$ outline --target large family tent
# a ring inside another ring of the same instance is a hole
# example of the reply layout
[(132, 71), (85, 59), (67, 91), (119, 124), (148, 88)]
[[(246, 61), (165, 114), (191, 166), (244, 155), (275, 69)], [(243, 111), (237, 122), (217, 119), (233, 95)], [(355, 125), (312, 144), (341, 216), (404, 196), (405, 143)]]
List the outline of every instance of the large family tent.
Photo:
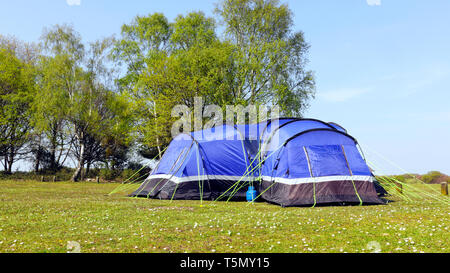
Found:
[(263, 200), (283, 206), (299, 206), (329, 204), (382, 204), (377, 194), (383, 189), (375, 184), (375, 179), (358, 148), (357, 141), (340, 125), (313, 119), (281, 118), (266, 121), (258, 124), (242, 125), (225, 125), (202, 131), (178, 135), (171, 143), (157, 166), (132, 196), (163, 199), (236, 200), (243, 200), (249, 185), (254, 186)]

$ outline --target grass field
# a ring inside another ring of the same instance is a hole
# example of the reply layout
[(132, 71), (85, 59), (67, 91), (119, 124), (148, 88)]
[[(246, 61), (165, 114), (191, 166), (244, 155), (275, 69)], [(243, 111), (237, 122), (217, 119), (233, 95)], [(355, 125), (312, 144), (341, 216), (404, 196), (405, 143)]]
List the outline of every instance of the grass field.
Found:
[(379, 206), (363, 206), (296, 208), (284, 208), (264, 203), (250, 205), (246, 203), (204, 202), (202, 207), (199, 201), (165, 201), (128, 198), (123, 194), (107, 196), (118, 184), (72, 183), (46, 183), (27, 181), (0, 181), (0, 252), (68, 252), (68, 241), (78, 242), (82, 252), (246, 252), (371, 252), (377, 249), (383, 252), (449, 252), (450, 244), (448, 238), (450, 212), (448, 204), (427, 200), (409, 202), (401, 201)]

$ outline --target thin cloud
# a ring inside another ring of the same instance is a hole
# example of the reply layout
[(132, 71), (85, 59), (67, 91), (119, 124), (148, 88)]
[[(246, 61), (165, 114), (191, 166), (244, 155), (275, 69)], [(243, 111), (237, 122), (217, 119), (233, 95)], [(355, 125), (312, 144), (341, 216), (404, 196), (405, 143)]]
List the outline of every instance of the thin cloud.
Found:
[(338, 89), (327, 92), (321, 93), (318, 94), (318, 97), (326, 101), (333, 102), (345, 102), (350, 100), (361, 96), (369, 92), (371, 90), (368, 88), (340, 88), (342, 89)]
[(370, 6), (380, 6), (381, 4), (381, 0), (366, 0), (367, 4)]
[(450, 111), (436, 111), (434, 112), (425, 112), (415, 113), (409, 114), (410, 118), (418, 121), (429, 122), (450, 122)]
[(81, 4), (81, 0), (66, 0), (67, 4), (70, 6), (80, 6)]
[(450, 71), (447, 67), (439, 66), (434, 67), (420, 70), (418, 70), (413, 73), (400, 73), (384, 76), (386, 77), (381, 78), (379, 82), (385, 82), (385, 85), (388, 85), (388, 88), (393, 88), (397, 91), (390, 93), (395, 95), (397, 97), (407, 97), (422, 92), (427, 92), (428, 94), (434, 90), (433, 86), (440, 83), (445, 80), (449, 79)]

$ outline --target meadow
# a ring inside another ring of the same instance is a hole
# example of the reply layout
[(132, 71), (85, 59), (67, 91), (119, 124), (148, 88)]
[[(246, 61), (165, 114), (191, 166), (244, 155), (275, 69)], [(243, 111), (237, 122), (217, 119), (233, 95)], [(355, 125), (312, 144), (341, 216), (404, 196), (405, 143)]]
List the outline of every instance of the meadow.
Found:
[[(200, 253), (340, 253), (344, 252), (353, 253), (381, 252), (385, 253), (448, 253), (450, 246), (448, 238), (450, 211), (448, 204), (428, 199), (407, 201), (394, 197), (390, 198), (393, 202), (386, 205), (370, 206), (301, 207), (285, 208), (265, 203), (228, 202), (170, 201), (130, 198), (124, 193), (108, 195), (118, 184), (109, 183), (99, 184), (88, 182), (45, 182), (0, 180), (0, 252), (64, 253), (74, 251), (73, 242), (79, 245), (81, 252), (109, 253), (113, 252)], [(432, 185), (438, 190), (440, 185)]]

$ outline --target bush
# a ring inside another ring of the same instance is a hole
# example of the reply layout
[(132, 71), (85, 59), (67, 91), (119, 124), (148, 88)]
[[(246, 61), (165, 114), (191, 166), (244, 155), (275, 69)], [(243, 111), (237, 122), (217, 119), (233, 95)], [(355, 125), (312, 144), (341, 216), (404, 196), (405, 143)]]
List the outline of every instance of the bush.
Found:
[(3, 180), (31, 180), (40, 181), (42, 176), (44, 176), (44, 181), (51, 181), (54, 175), (56, 177), (56, 181), (68, 181), (70, 180), (72, 176), (74, 171), (73, 169), (64, 167), (65, 168), (62, 168), (57, 171), (53, 171), (49, 170), (43, 171), (37, 173), (33, 172), (15, 172), (11, 174), (0, 172), (0, 179)]
[(397, 175), (393, 176), (393, 178), (401, 182), (406, 182), (407, 178), (408, 179), (406, 175)]
[(431, 183), (436, 183), (439, 178), (445, 175), (437, 171), (432, 171), (422, 176), (422, 181), (428, 184)]
[[(122, 171), (119, 177), (122, 181), (126, 180), (128, 179), (136, 173), (137, 172), (131, 169), (126, 169)], [(134, 180), (132, 179), (137, 178), (140, 176), (136, 175), (130, 180)]]
[[(85, 174), (84, 179), (99, 177), (104, 180), (111, 181), (124, 181), (128, 179), (132, 176), (134, 176), (129, 180), (138, 182), (142, 181), (147, 177), (151, 170), (151, 168), (143, 168), (143, 165), (137, 163), (133, 165), (130, 164), (127, 169), (121, 170), (119, 169), (113, 170), (105, 168), (98, 168), (90, 169), (89, 173)], [(70, 181), (75, 170), (73, 169), (64, 167), (57, 171), (52, 171), (48, 170), (37, 173), (33, 172), (15, 172), (11, 174), (3, 172), (0, 172), (0, 180), (29, 180), (40, 181), (42, 176), (44, 176), (44, 181), (51, 181), (55, 175), (57, 181)]]
[(418, 179), (416, 178), (415, 178), (409, 178), (404, 181), (406, 184), (417, 184), (422, 182)]
[(120, 170), (114, 170), (103, 168), (104, 169), (100, 169), (99, 175), (102, 179), (107, 180), (114, 180), (120, 175), (122, 171)]

